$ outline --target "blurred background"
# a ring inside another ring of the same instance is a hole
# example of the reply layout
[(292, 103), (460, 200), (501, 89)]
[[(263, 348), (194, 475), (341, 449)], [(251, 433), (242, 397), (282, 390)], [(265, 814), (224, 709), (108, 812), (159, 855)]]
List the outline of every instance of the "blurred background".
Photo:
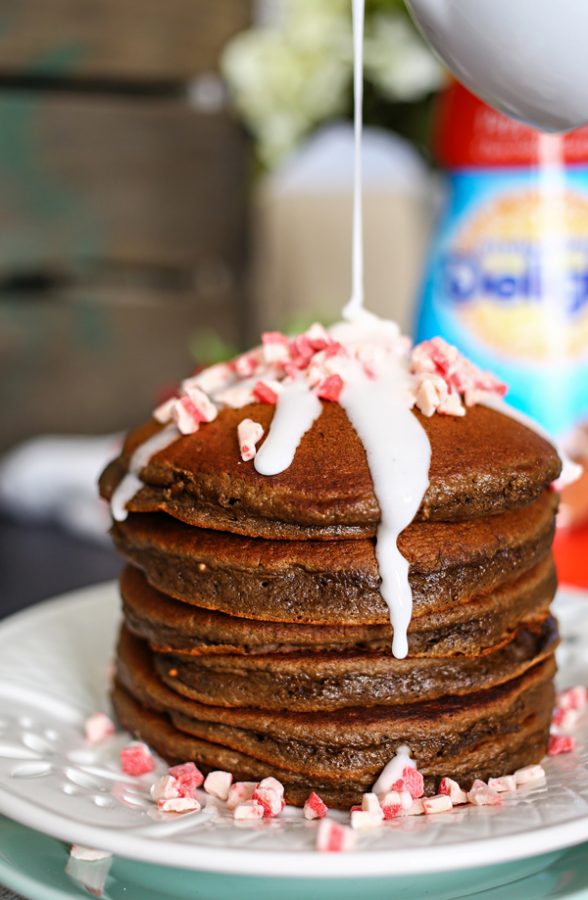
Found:
[[(119, 567), (105, 537), (109, 516), (94, 495), (96, 474), (116, 450), (121, 431), (144, 419), (183, 375), (256, 342), (260, 330), (301, 328), (316, 319), (335, 320), (350, 290), (352, 134), (352, 49), (350, 0), (18, 0), (0, 0), (0, 467), (0, 615), (70, 588), (113, 577)], [(447, 192), (431, 142), (431, 128), (445, 75), (413, 27), (401, 0), (367, 0), (365, 47), (365, 210), (366, 294), (370, 308), (413, 332), (427, 248)]]

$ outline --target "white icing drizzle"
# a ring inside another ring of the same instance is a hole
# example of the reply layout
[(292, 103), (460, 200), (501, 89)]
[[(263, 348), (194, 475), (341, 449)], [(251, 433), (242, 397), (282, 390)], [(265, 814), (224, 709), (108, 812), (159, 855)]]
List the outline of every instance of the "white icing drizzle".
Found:
[(176, 426), (168, 426), (157, 433), (137, 447), (130, 460), (128, 473), (124, 477), (116, 488), (111, 499), (111, 513), (115, 521), (124, 521), (128, 515), (127, 505), (144, 485), (139, 476), (141, 471), (149, 462), (153, 456), (167, 447), (181, 436)]
[(477, 402), (502, 413), (519, 422), (540, 436), (555, 448), (562, 461), (562, 471), (554, 486), (560, 490), (577, 480), (583, 472), (583, 466), (573, 461), (559, 443), (535, 420), (506, 402), (502, 398), (492, 395), (488, 395)]
[(353, 0), (354, 75), (354, 179), (353, 202), (352, 251), (352, 295), (342, 312), (343, 319), (352, 320), (363, 311), (364, 297), (363, 258), (362, 161), (362, 123), (363, 101), (363, 53), (365, 0)]
[(322, 410), (322, 404), (315, 394), (302, 382), (296, 381), (284, 387), (278, 397), (276, 408), (267, 438), (257, 453), (254, 462), (256, 471), (263, 475), (271, 476), (281, 473), (291, 465), (301, 439), (319, 416)]
[(431, 450), (427, 434), (411, 411), (405, 398), (409, 384), (409, 373), (399, 361), (386, 366), (387, 370), (374, 381), (365, 376), (352, 381), (344, 387), (340, 401), (365, 448), (375, 493), (380, 509), (380, 521), (377, 532), (376, 553), (381, 581), (380, 592), (388, 606), (393, 630), (392, 654), (400, 660), (408, 655), (407, 631), (412, 617), (412, 592), (408, 578), (409, 564), (399, 551), (397, 544), (399, 535), (414, 519), (429, 483), (428, 474)]
[(402, 778), (403, 770), (408, 767), (416, 770), (416, 763), (410, 756), (410, 751), (409, 747), (401, 744), (398, 748), (394, 757), (386, 764), (372, 788), (372, 792), (378, 794), (383, 794), (390, 790), (395, 782)]

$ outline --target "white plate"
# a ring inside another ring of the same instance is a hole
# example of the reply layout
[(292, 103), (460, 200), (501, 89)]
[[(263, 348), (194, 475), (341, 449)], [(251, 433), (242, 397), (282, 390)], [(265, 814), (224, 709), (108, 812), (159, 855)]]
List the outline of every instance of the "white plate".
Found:
[[(575, 753), (547, 760), (548, 784), (517, 792), (502, 808), (466, 808), (429, 818), (411, 818), (389, 822), (384, 828), (361, 835), (356, 851), (346, 854), (317, 854), (313, 849), (316, 824), (305, 822), (298, 811), (288, 809), (279, 821), (237, 825), (208, 797), (202, 813), (170, 818), (158, 813), (148, 799), (148, 788), (154, 776), (135, 779), (120, 774), (117, 750), (127, 738), (121, 735), (100, 749), (86, 746), (82, 736), (83, 720), (94, 710), (107, 707), (107, 685), (118, 616), (117, 588), (110, 584), (71, 594), (10, 618), (0, 628), (0, 812), (28, 826), (64, 840), (109, 850), (120, 856), (177, 867), (228, 873), (316, 877), (419, 874), (506, 862), (588, 841), (588, 722), (585, 718), (577, 733), (579, 748)], [(565, 640), (560, 657), (560, 684), (587, 683), (588, 602), (582, 593), (560, 595), (557, 605)]]

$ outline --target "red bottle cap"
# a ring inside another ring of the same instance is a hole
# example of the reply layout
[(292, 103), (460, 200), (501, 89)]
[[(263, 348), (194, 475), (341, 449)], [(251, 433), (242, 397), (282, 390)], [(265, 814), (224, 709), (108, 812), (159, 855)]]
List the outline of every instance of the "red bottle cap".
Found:
[[(539, 132), (533, 128), (511, 119), (486, 104), (457, 81), (452, 81), (439, 97), (434, 137), (434, 152), (440, 163), (447, 168), (533, 166), (537, 164)], [(567, 164), (588, 163), (588, 125), (563, 135), (564, 159)]]

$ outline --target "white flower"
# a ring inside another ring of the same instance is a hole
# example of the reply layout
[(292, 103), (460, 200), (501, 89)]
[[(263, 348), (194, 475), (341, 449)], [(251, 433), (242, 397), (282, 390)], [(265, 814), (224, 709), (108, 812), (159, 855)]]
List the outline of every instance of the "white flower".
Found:
[[(222, 59), (222, 68), (237, 108), (255, 137), (262, 162), (270, 166), (276, 163), (316, 126), (343, 113), (349, 101), (353, 68), (351, 17), (351, 3), (347, 0), (284, 0), (281, 18), (269, 27), (254, 28), (239, 35), (228, 44)], [(440, 77), (440, 67), (405, 17), (397, 11), (389, 10), (366, 18), (365, 65), (366, 78), (372, 80), (385, 96), (393, 100), (414, 100), (438, 86)]]
[(365, 78), (372, 80), (384, 95), (394, 101), (410, 101), (415, 100), (440, 87), (442, 75), (441, 66), (415, 30), (404, 17), (380, 14), (373, 17), (366, 29), (364, 53)]

